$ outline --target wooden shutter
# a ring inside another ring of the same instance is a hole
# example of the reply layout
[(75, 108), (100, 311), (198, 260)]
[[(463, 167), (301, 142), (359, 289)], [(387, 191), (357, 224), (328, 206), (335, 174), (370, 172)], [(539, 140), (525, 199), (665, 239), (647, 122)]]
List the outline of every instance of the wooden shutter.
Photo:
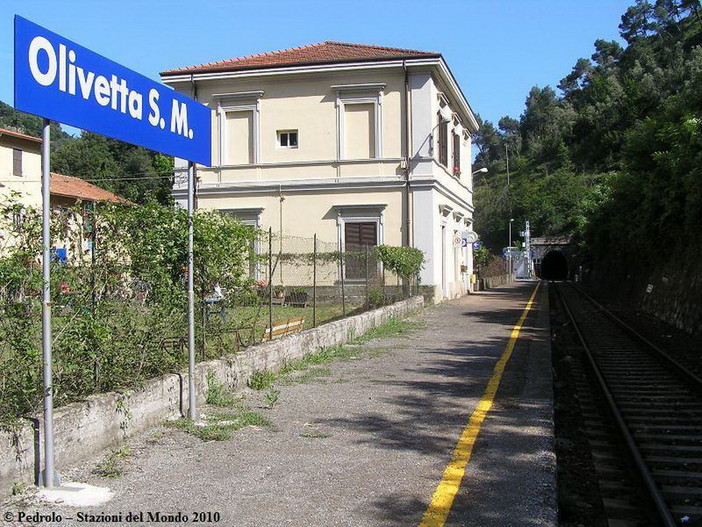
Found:
[(457, 133), (453, 133), (453, 175), (459, 178), (461, 169), (460, 156), (460, 137)]
[(448, 144), (447, 146), (448, 138), (448, 123), (442, 123), (440, 112), (438, 116), (439, 121), (438, 132), (438, 141), (439, 159), (439, 163), (444, 166), (448, 166)]
[(22, 176), (22, 149), (13, 148), (13, 175), (18, 176)]
[[(374, 222), (361, 222), (357, 223), (345, 223), (345, 231), (346, 271), (346, 278), (353, 279), (360, 279), (365, 278), (366, 271), (365, 266), (365, 251), (366, 247), (373, 247), (377, 245), (377, 224)], [(376, 271), (374, 267), (368, 271), (372, 274)], [(368, 265), (375, 266), (374, 262)]]

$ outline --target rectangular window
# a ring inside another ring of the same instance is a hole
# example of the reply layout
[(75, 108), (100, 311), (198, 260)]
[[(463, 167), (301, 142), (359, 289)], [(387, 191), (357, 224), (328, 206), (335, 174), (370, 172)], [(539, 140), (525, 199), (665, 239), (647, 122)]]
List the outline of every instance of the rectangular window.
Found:
[(457, 133), (453, 133), (453, 148), (452, 152), (453, 160), (453, 175), (456, 177), (460, 177), (461, 171), (460, 150), (461, 144), (460, 137)]
[(439, 122), (438, 129), (438, 143), (439, 163), (444, 166), (448, 166), (448, 122), (443, 121), (440, 112), (438, 115)]
[(22, 149), (13, 148), (13, 175), (18, 176), (23, 176), (22, 169)]
[[(366, 276), (366, 247), (371, 248), (377, 246), (377, 223), (373, 222), (355, 222), (351, 223), (345, 223), (344, 227), (345, 267), (347, 279), (364, 279)], [(368, 276), (375, 276), (377, 269), (377, 264), (375, 259), (372, 255), (368, 260)]]
[(345, 159), (369, 159), (375, 157), (375, 105), (372, 103), (355, 103), (344, 105), (344, 146), (343, 153)]
[(277, 134), (278, 142), (278, 146), (282, 148), (298, 148), (298, 130), (290, 130), (288, 131), (278, 131)]

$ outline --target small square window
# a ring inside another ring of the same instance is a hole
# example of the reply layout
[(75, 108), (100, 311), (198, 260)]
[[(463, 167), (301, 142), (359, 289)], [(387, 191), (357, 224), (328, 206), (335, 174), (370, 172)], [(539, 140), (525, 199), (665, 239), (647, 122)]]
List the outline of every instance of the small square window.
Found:
[(298, 130), (289, 130), (287, 131), (277, 131), (278, 141), (278, 146), (282, 148), (298, 148)]

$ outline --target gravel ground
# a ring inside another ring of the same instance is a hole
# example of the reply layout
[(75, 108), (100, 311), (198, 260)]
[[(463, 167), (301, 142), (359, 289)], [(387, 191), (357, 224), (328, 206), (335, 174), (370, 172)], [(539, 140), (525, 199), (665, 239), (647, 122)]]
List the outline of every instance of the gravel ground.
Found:
[[(115, 461), (122, 475), (112, 480), (95, 474), (96, 461), (65, 474), (70, 479), (111, 488), (116, 497), (102, 508), (76, 509), (59, 505), (38, 504), (26, 495), (23, 503), (4, 504), (1, 512), (60, 513), (64, 518), (60, 525), (92, 524), (77, 521), (77, 514), (121, 514), (125, 525), (178, 525), (178, 521), (158, 523), (148, 519), (147, 513), (186, 514), (192, 524), (195, 513), (219, 513), (221, 526), (416, 525), (424, 513), (459, 436), (484, 391), (485, 386), (533, 287), (533, 283), (519, 283), (466, 297), (424, 310), (412, 319), (416, 328), (402, 336), (375, 340), (359, 345), (357, 357), (316, 366), (313, 374), (303, 372), (275, 385), (280, 394), (270, 409), (263, 404), (265, 391), (248, 394), (248, 404), (272, 422), (272, 426), (250, 427), (233, 433), (232, 440), (204, 442), (179, 430), (164, 427), (130, 443), (128, 454)], [(555, 461), (552, 445), (553, 428), (547, 298), (542, 293), (539, 305), (530, 315), (505, 373), (494, 407), (485, 422), (448, 522), (452, 525), (555, 525)], [(128, 511), (144, 512), (144, 520), (126, 523)]]

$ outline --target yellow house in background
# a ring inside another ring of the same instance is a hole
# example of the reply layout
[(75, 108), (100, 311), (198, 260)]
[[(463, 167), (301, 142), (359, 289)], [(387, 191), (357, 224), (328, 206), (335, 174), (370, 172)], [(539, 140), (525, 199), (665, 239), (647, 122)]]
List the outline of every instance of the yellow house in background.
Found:
[(0, 199), (4, 204), (14, 192), (20, 194), (19, 200), (22, 204), (40, 209), (42, 200), (41, 193), (41, 139), (17, 132), (0, 128)]
[[(26, 207), (31, 207), (40, 212), (42, 207), (41, 178), (41, 153), (42, 139), (17, 132), (0, 128), (0, 203), (4, 204), (12, 200)], [(53, 211), (74, 207), (79, 201), (84, 207), (90, 207), (97, 202), (109, 202), (128, 205), (128, 200), (79, 178), (55, 173), (51, 173), (50, 190), (50, 204)], [(68, 229), (71, 233), (62, 239), (52, 241), (52, 245), (60, 258), (76, 263), (86, 259), (90, 246), (89, 236), (84, 220), (80, 217), (77, 222), (73, 221)], [(0, 249), (13, 243), (11, 232), (5, 232), (0, 226)]]
[[(478, 131), (477, 119), (440, 53), (333, 42), (324, 43), (166, 71), (161, 74), (163, 82), (212, 108), (213, 167), (196, 166), (198, 207), (228, 211), (248, 223), (288, 236), (311, 237), (315, 232), (320, 240), (333, 242), (342, 250), (353, 250), (368, 245), (410, 245), (426, 253), (421, 283), (433, 287), (435, 301), (467, 293), (472, 266), (472, 250), (461, 242), (472, 229), (471, 135)], [(178, 176), (172, 193), (179, 204), (187, 200), (185, 178)], [(176, 160), (176, 176), (187, 170), (185, 162)], [(353, 268), (343, 269), (347, 279), (355, 279)]]

